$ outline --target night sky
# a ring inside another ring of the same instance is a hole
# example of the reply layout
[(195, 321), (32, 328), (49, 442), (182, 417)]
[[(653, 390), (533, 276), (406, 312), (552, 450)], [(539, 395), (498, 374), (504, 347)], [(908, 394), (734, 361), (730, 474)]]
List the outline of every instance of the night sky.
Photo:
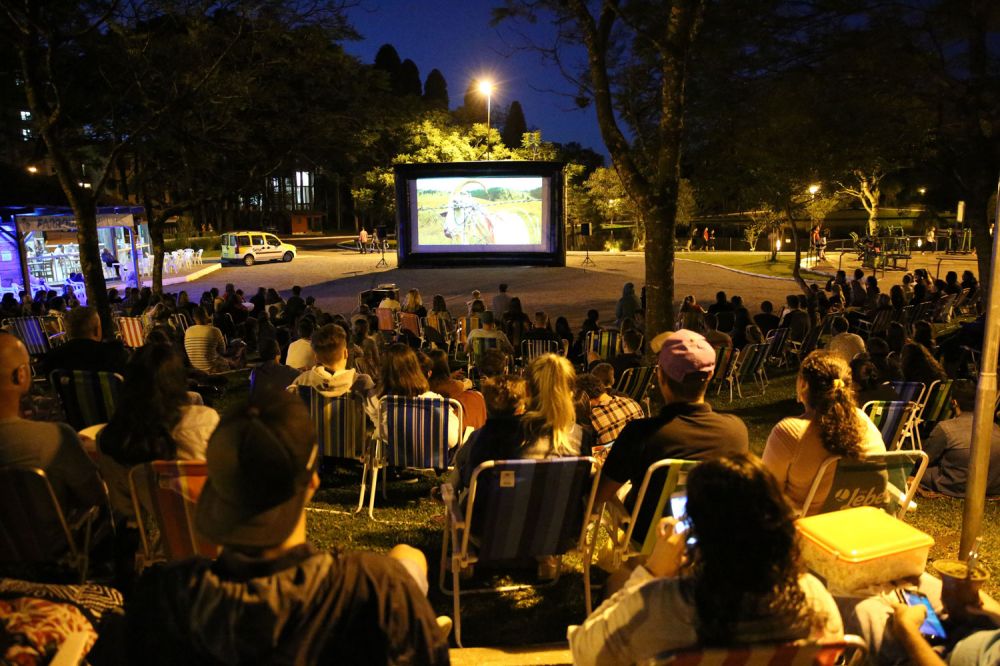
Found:
[[(543, 139), (563, 143), (575, 141), (606, 156), (593, 108), (575, 109), (571, 99), (548, 90), (571, 94), (574, 90), (562, 77), (555, 66), (543, 62), (539, 53), (518, 51), (514, 47), (522, 42), (511, 26), (490, 27), (490, 13), (494, 4), (488, 0), (362, 0), (361, 5), (348, 11), (350, 22), (362, 36), (362, 41), (344, 43), (345, 50), (371, 64), (379, 47), (386, 43), (393, 44), (402, 60), (410, 58), (418, 65), (422, 82), (433, 68), (440, 69), (447, 81), (451, 109), (461, 105), (464, 93), (470, 81), (486, 75), (493, 79), (497, 88), (492, 99), (494, 109), (506, 109), (514, 99), (521, 102), (529, 129), (541, 129)], [(518, 23), (517, 30), (531, 29), (530, 37), (542, 44), (552, 29), (546, 25), (526, 26)]]

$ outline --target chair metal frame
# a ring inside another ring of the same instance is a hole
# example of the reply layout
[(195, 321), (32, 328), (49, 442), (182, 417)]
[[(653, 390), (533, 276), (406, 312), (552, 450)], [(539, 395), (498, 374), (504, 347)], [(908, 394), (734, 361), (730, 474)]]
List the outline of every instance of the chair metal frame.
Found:
[[(890, 501), (897, 503), (898, 509), (895, 514), (887, 510), (892, 515), (902, 521), (908, 511), (917, 509), (913, 501), (929, 463), (929, 459), (926, 453), (920, 450), (910, 451), (889, 451), (885, 453), (869, 454), (862, 460), (849, 460), (850, 465), (859, 465), (884, 463), (887, 465), (895, 459), (904, 459), (918, 467), (911, 483), (907, 477), (887, 478), (886, 488), (890, 495)], [(805, 516), (828, 471), (833, 467), (833, 478), (831, 482), (831, 492), (836, 482), (836, 469), (843, 456), (833, 456), (826, 459), (819, 467), (804, 501), (798, 511), (801, 516)], [(904, 488), (898, 488), (897, 481), (903, 481)]]
[[(499, 482), (502, 486), (505, 482), (505, 474), (510, 474), (512, 484), (515, 478), (515, 471), (506, 471), (501, 468), (534, 465), (571, 464), (590, 463), (590, 490), (586, 494), (586, 501), (576, 546), (559, 553), (533, 553), (538, 556), (560, 556), (575, 552), (580, 554), (582, 559), (586, 612), (588, 616), (592, 611), (590, 568), (592, 553), (592, 544), (587, 541), (600, 475), (600, 467), (593, 457), (560, 458), (486, 461), (473, 470), (463, 510), (460, 500), (450, 484), (442, 484), (442, 494), (445, 504), (445, 521), (440, 568), (439, 586), (442, 593), (451, 595), (453, 599), (453, 615), (456, 642), (459, 648), (463, 647), (461, 629), (461, 594), (498, 593), (539, 586), (525, 584), (488, 588), (461, 589), (461, 570), (481, 560), (470, 541), (480, 476), (488, 470), (501, 467)], [(450, 559), (453, 586), (449, 589), (446, 585), (447, 564)], [(556, 578), (551, 584), (556, 584), (561, 569), (557, 568)], [(449, 558), (449, 543), (453, 544)]]
[[(18, 473), (37, 476), (44, 485), (44, 492), (51, 501), (50, 509), (52, 510), (68, 546), (69, 563), (79, 574), (80, 584), (86, 582), (89, 565), (90, 550), (94, 521), (99, 513), (100, 504), (96, 504), (85, 511), (71, 524), (65, 514), (45, 471), (37, 467), (14, 465), (0, 466), (0, 475)], [(82, 544), (78, 544), (74, 535), (82, 531), (83, 537)], [(31, 512), (25, 515), (32, 522), (37, 519), (37, 514)], [(14, 551), (22, 550), (15, 546)]]
[(522, 362), (526, 365), (532, 360), (537, 357), (547, 353), (560, 354), (562, 350), (561, 344), (553, 340), (531, 339), (522, 339), (520, 346), (520, 351)]
[(894, 401), (868, 401), (862, 406), (862, 410), (875, 422), (876, 417), (880, 415), (881, 411), (876, 414), (875, 409), (884, 410), (886, 405), (904, 405), (902, 414), (897, 425), (887, 442), (882, 424), (875, 423), (883, 437), (883, 442), (887, 450), (901, 450), (904, 440), (910, 439), (911, 448), (920, 449), (920, 444), (914, 434), (920, 407), (918, 403), (902, 400)]
[(862, 637), (846, 633), (841, 641), (801, 641), (785, 643), (761, 643), (708, 648), (695, 647), (662, 653), (651, 658), (639, 662), (639, 666), (695, 666), (702, 665), (750, 666), (756, 664), (767, 664), (771, 666), (829, 666), (833, 664), (852, 666), (865, 663), (867, 656), (867, 645)]

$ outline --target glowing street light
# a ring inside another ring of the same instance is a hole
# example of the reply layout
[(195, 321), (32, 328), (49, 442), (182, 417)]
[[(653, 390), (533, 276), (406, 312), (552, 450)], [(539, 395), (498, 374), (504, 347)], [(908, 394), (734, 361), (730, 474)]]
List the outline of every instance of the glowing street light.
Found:
[(927, 190), (927, 188), (925, 187), (921, 187), (916, 191), (922, 196), (926, 194)]
[(491, 121), (490, 117), (491, 113), (491, 98), (493, 90), (493, 82), (487, 79), (479, 80), (478, 87), (480, 94), (485, 95), (487, 100), (487, 160), (490, 160), (490, 133)]
[(33, 174), (34, 174), (38, 173), (38, 169), (36, 166), (32, 165), (26, 168), (27, 172)]
[(808, 187), (808, 191), (810, 195), (815, 196), (821, 188), (822, 187), (818, 184), (812, 184)]

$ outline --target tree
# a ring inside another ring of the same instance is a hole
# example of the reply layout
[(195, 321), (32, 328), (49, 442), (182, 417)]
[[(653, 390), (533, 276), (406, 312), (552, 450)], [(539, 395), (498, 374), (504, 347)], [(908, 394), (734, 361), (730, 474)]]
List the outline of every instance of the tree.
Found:
[(401, 63), (399, 70), (399, 81), (397, 93), (403, 96), (408, 96), (421, 97), (422, 93), (419, 71), (416, 65), (412, 60), (408, 58)]
[[(769, 232), (780, 227), (781, 217), (774, 209), (767, 207), (748, 212), (747, 214), (751, 221), (743, 227), (744, 238), (748, 244), (750, 251), (754, 251), (758, 240), (761, 235)], [(776, 248), (771, 247), (772, 261), (776, 260)]]
[(390, 44), (384, 44), (379, 49), (376, 54), (374, 61), (374, 67), (389, 76), (391, 80), (398, 76), (401, 65), (401, 60), (395, 48)]
[(501, 133), (501, 137), (504, 144), (512, 148), (517, 148), (521, 146), (522, 136), (527, 130), (527, 126), (522, 107), (519, 101), (515, 100), (510, 104)]
[(630, 2), (623, 4), (609, 0), (596, 6), (583, 0), (551, 1), (513, 0), (494, 12), (494, 20), (536, 20), (545, 12), (559, 32), (556, 44), (543, 51), (561, 67), (566, 57), (558, 47), (562, 44), (583, 44), (588, 55), (583, 71), (574, 72), (562, 66), (579, 90), (577, 97), (586, 103), (593, 101), (601, 133), (614, 167), (645, 231), (646, 326), (650, 335), (673, 327), (674, 236), (684, 119), (684, 95), (689, 59), (705, 4), (704, 0), (674, 0), (668, 3)]
[(440, 71), (435, 68), (428, 75), (424, 85), (424, 94), (423, 98), (426, 104), (433, 108), (444, 110), (449, 109), (449, 98), (446, 80)]

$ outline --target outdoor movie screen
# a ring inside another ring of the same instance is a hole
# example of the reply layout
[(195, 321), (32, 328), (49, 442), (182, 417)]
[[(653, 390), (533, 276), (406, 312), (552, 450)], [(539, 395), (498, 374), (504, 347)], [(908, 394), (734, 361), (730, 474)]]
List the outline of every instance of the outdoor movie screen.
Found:
[(429, 267), (507, 265), (565, 266), (565, 191), (564, 164), (560, 162), (499, 160), (494, 161), (401, 164), (394, 167), (396, 198), (396, 236), (399, 267)]
[(549, 252), (548, 235), (548, 179), (538, 176), (459, 176), (455, 177), (427, 177), (410, 180), (411, 200), (416, 202), (417, 224), (413, 237), (412, 252), (492, 252), (503, 251), (526, 252)]

